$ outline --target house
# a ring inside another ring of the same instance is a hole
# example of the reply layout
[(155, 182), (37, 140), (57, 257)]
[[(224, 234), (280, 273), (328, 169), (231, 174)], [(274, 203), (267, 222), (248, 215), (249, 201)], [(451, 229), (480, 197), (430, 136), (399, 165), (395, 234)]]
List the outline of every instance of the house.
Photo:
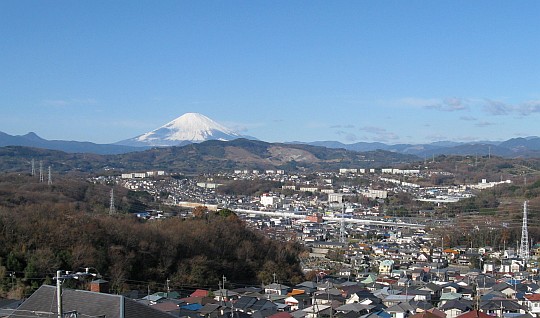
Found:
[(516, 293), (515, 287), (507, 283), (500, 283), (495, 285), (491, 288), (493, 289), (491, 290), (498, 291), (504, 294), (506, 298), (510, 298), (510, 297), (515, 295)]
[(266, 318), (293, 318), (293, 317), (290, 313), (284, 312), (279, 312), (277, 313), (269, 316)]
[(417, 301), (431, 301), (431, 295), (430, 291), (426, 290), (414, 289), (410, 289), (410, 288), (404, 291), (402, 289), (402, 294), (414, 296), (414, 300)]
[(258, 311), (269, 310), (274, 311), (273, 313), (277, 310), (277, 306), (272, 302), (268, 300), (264, 299), (260, 299), (256, 301), (256, 302), (252, 304), (248, 310), (248, 312), (254, 313)]
[[(161, 311), (145, 305), (121, 295), (114, 295), (89, 291), (66, 289), (62, 289), (62, 303), (63, 307), (62, 311), (64, 314), (71, 313), (80, 317), (93, 317), (122, 318), (171, 318), (170, 314)], [(57, 307), (50, 304), (57, 304), (57, 295), (55, 286), (43, 285), (38, 289), (9, 317), (19, 317), (22, 315), (29, 318), (34, 317), (42, 317), (45, 315), (57, 317), (58, 313)]]
[(201, 307), (208, 303), (214, 303), (216, 302), (215, 299), (214, 299), (210, 297), (189, 297), (180, 299), (182, 301), (188, 304), (197, 304), (201, 305)]
[(0, 317), (9, 317), (10, 314), (14, 313), (14, 312), (18, 306), (19, 307), (22, 302), (24, 301), (20, 300), (2, 299), (0, 297)]
[(527, 306), (520, 305), (516, 300), (510, 299), (499, 299), (495, 298), (493, 299), (480, 302), (480, 310), (490, 315), (501, 316), (509, 313), (512, 314), (523, 314), (527, 313)]
[(384, 275), (388, 275), (392, 272), (394, 264), (394, 261), (392, 260), (385, 260), (381, 262), (379, 266), (379, 274)]
[(528, 295), (525, 295), (526, 302), (526, 306), (527, 306), (531, 314), (536, 315), (536, 316), (540, 315), (540, 294), (532, 294)]
[(429, 283), (419, 289), (421, 290), (425, 290), (430, 292), (432, 300), (433, 299), (439, 299), (442, 292), (443, 287), (441, 285), (437, 285), (433, 283)]
[(310, 296), (306, 294), (298, 294), (296, 295), (291, 295), (284, 299), (283, 303), (289, 306), (292, 311), (293, 311), (306, 308), (311, 301)]
[(329, 304), (332, 302), (336, 301), (336, 302), (341, 304), (345, 303), (345, 298), (342, 296), (341, 291), (337, 290), (336, 288), (332, 288), (325, 291), (320, 291), (316, 292), (313, 296), (313, 305), (318, 304)]
[(208, 290), (200, 289), (196, 289), (191, 295), (190, 293), (190, 297), (207, 297), (209, 295), (209, 291)]
[(427, 310), (426, 311), (430, 312), (440, 318), (446, 318), (446, 313), (445, 313), (442, 311), (436, 308), (432, 308)]
[(417, 281), (425, 281), (426, 275), (426, 273), (430, 270), (428, 269), (421, 268), (417, 268), (411, 271), (411, 279)]
[(413, 300), (415, 296), (413, 295), (390, 295), (383, 299), (383, 304), (389, 307), (402, 303), (411, 301)]
[(295, 290), (298, 290), (305, 291), (303, 292), (310, 295), (317, 290), (317, 285), (315, 282), (309, 281), (307, 281), (297, 285), (293, 288), (292, 292), (295, 292)]
[(219, 289), (212, 293), (214, 294), (214, 299), (217, 301), (228, 301), (232, 299), (237, 299), (239, 295), (238, 293), (230, 290), (224, 289)]
[(381, 311), (377, 311), (361, 316), (359, 317), (361, 318), (392, 318), (391, 314), (390, 314), (383, 310), (379, 310)]
[(461, 318), (493, 318), (493, 316), (491, 316), (483, 312), (476, 310), (472, 310), (470, 311), (465, 313), (458, 316), (456, 317)]
[(415, 309), (410, 303), (406, 302), (403, 302), (396, 304), (387, 308), (386, 311), (387, 312), (392, 315), (393, 318), (405, 318), (409, 316), (411, 314), (415, 312)]
[(458, 293), (448, 292), (450, 293), (442, 293), (440, 299), (440, 303), (441, 305), (444, 304), (449, 301), (455, 300), (462, 299), (462, 294)]
[(457, 317), (462, 314), (469, 311), (473, 308), (473, 304), (472, 301), (462, 299), (458, 300), (459, 299), (453, 299), (455, 300), (451, 300), (447, 301), (441, 306), (438, 308), (446, 314), (446, 318), (453, 318)]
[(234, 305), (236, 310), (243, 311), (241, 312), (245, 312), (258, 300), (256, 297), (242, 296), (236, 301)]
[(166, 300), (166, 301), (161, 302), (154, 305), (151, 305), (152, 308), (168, 313), (172, 314), (179, 311), (179, 305), (177, 301)]
[(422, 311), (424, 312), (417, 313), (410, 316), (408, 317), (411, 318), (442, 318), (431, 312), (426, 311)]
[(285, 285), (276, 283), (274, 283), (264, 286), (265, 295), (266, 294), (272, 294), (283, 295), (287, 295), (288, 291), (290, 287)]
[(336, 310), (339, 314), (339, 312), (346, 313), (353, 312), (359, 314), (366, 314), (372, 311), (376, 307), (372, 305), (368, 305), (357, 303), (350, 303), (352, 304), (347, 304), (337, 307)]
[(353, 284), (355, 285), (341, 286), (340, 289), (343, 297), (348, 298), (355, 293), (366, 289), (363, 287), (357, 284)]
[(522, 260), (515, 258), (511, 259), (505, 259), (501, 260), (500, 272), (507, 273), (517, 273), (523, 271), (525, 268), (524, 263)]
[(442, 293), (456, 293), (460, 292), (461, 288), (461, 287), (459, 284), (455, 283), (449, 283), (444, 285), (443, 286)]
[(321, 317), (326, 316), (330, 316), (332, 311), (332, 310), (331, 306), (325, 305), (316, 305), (303, 309), (303, 310), (291, 313), (294, 317), (299, 317), (298, 312), (302, 312), (303, 316), (300, 316), (300, 317), (313, 318)]
[(416, 260), (419, 262), (429, 262), (430, 260), (430, 258), (428, 254), (426, 253), (418, 253)]
[(200, 309), (198, 311), (200, 315), (206, 318), (216, 318), (220, 316), (222, 312), (220, 308), (223, 307), (218, 304), (211, 304), (209, 303), (204, 306)]
[(367, 291), (360, 291), (351, 295), (346, 301), (347, 304), (356, 303), (358, 303), (366, 305), (373, 305), (381, 307), (382, 305), (382, 300), (371, 293)]

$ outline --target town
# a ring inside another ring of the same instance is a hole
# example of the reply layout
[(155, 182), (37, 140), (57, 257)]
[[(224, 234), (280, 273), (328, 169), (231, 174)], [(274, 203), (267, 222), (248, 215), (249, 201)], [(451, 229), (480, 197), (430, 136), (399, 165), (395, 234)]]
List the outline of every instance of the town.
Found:
[[(300, 242), (306, 250), (300, 257), (307, 282), (295, 283), (282, 280), (274, 274), (271, 281), (259, 286), (242, 286), (223, 277), (217, 286), (187, 290), (171, 290), (169, 286), (141, 295), (125, 295), (127, 305), (137, 308), (142, 304), (158, 310), (146, 313), (145, 317), (161, 317), (158, 312), (179, 317), (247, 317), (295, 318), (306, 317), (440, 317), (532, 317), (540, 315), (540, 288), (538, 284), (537, 259), (540, 254), (540, 246), (530, 241), (527, 235), (527, 202), (523, 203), (522, 237), (514, 248), (510, 241), (477, 240), (487, 223), (490, 233), (500, 227), (503, 232), (509, 223), (501, 221), (497, 224), (483, 218), (486, 224), (476, 222), (463, 227), (458, 218), (438, 214), (439, 207), (472, 197), (482, 191), (514, 183), (510, 180), (490, 181), (483, 179), (478, 183), (453, 185), (431, 185), (425, 181), (439, 175), (452, 176), (450, 171), (387, 168), (383, 169), (341, 169), (335, 172), (289, 173), (283, 170), (235, 170), (228, 173), (187, 177), (159, 171), (138, 172), (92, 177), (89, 182), (120, 186), (130, 190), (149, 193), (161, 206), (180, 208), (181, 213), (156, 209), (134, 212), (135, 216), (145, 222), (159, 222), (163, 219), (177, 217), (190, 218), (194, 212), (231, 211), (251, 228), (273, 239)], [(233, 194), (219, 189), (233, 183), (244, 186), (256, 182), (282, 185), (271, 190), (260, 188), (248, 194)], [(411, 197), (421, 209), (414, 210), (392, 209), (391, 199), (404, 194)], [(73, 290), (72, 301), (97, 301), (96, 295)], [(467, 244), (453, 245), (448, 233), (452, 229), (460, 230)], [(107, 282), (99, 278), (90, 284), (91, 291), (108, 292)], [(14, 312), (35, 310), (36, 303), (26, 302)], [(43, 286), (35, 293), (45, 295), (54, 291), (52, 287)], [(114, 195), (111, 190), (111, 212), (114, 212)]]

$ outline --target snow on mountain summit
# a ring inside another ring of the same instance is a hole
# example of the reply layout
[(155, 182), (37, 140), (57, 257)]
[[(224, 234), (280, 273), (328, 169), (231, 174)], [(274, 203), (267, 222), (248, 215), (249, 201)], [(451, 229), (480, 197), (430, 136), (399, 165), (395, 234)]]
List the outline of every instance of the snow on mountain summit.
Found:
[(181, 145), (190, 142), (200, 142), (208, 140), (230, 140), (245, 137), (226, 127), (199, 113), (187, 113), (156, 129), (131, 139), (119, 142), (121, 144), (128, 145), (151, 146), (168, 146)]

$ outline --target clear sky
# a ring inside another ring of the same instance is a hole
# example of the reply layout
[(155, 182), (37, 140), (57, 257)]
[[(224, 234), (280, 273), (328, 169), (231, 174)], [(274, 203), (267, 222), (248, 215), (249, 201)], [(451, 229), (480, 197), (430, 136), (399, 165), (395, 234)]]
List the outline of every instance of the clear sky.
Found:
[(379, 141), (394, 144), (438, 141), (503, 140), (520, 136), (540, 135), (540, 1), (435, 1), (431, 0), (367, 1), (252, 1), (152, 1), (50, 1), (0, 0), (0, 130), (13, 136), (33, 131), (44, 138), (109, 143), (133, 137), (156, 128), (188, 112), (199, 112), (233, 129), (269, 142), (335, 140), (346, 143)]

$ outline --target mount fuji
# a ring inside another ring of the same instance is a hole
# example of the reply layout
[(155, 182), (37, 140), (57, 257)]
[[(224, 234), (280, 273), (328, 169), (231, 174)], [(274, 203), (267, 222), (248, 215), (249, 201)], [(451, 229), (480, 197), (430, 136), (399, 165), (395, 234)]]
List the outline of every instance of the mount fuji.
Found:
[(199, 113), (187, 113), (156, 129), (133, 138), (117, 142), (118, 145), (133, 146), (147, 146), (156, 147), (179, 146), (191, 143), (198, 143), (209, 140), (215, 140), (228, 141), (240, 138), (253, 139), (257, 139), (249, 136), (242, 135), (222, 125)]

